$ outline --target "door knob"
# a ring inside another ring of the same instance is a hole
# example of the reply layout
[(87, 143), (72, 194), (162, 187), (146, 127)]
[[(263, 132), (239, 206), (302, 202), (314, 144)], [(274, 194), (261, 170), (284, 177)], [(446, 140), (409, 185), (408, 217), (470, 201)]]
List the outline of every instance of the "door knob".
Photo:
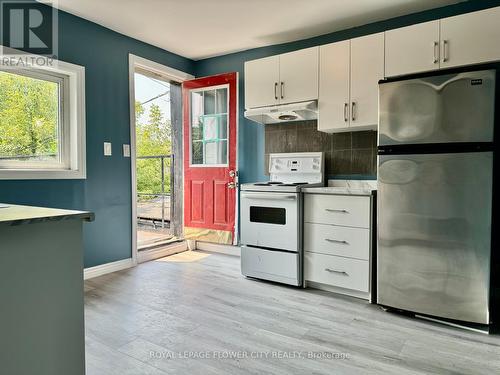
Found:
[(235, 189), (236, 187), (236, 183), (234, 182), (228, 182), (227, 186), (228, 186), (229, 189)]
[(236, 175), (236, 171), (234, 170), (230, 170), (229, 173), (229, 177), (234, 178)]

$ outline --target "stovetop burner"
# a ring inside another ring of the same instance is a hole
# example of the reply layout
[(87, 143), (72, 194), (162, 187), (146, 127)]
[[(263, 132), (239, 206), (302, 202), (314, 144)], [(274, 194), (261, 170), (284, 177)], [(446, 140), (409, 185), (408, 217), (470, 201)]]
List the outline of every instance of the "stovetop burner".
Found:
[(257, 186), (266, 186), (279, 185), (283, 185), (283, 182), (279, 182), (271, 181), (270, 182), (256, 183), (253, 185)]
[(270, 181), (268, 182), (256, 183), (253, 185), (258, 186), (274, 186), (272, 185), (281, 186), (293, 186), (306, 185), (309, 183), (305, 182), (300, 182), (286, 183), (274, 181)]

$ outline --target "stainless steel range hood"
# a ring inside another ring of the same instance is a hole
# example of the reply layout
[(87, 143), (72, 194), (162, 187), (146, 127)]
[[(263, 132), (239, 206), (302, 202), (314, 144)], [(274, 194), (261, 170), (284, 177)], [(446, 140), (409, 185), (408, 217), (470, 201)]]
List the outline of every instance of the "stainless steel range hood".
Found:
[(317, 119), (317, 101), (309, 101), (305, 102), (301, 102), (283, 105), (264, 107), (246, 110), (243, 115), (249, 119), (258, 123), (265, 124), (279, 123), (283, 122), (300, 121)]

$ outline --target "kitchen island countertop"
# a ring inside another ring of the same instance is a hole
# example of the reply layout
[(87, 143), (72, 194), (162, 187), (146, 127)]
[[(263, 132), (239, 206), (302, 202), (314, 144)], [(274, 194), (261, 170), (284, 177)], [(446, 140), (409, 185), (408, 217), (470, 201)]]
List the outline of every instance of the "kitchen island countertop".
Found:
[(94, 214), (90, 212), (41, 207), (19, 205), (7, 204), (0, 204), (0, 225), (18, 225), (35, 223), (49, 221), (58, 221), (74, 219), (79, 219), (87, 221), (94, 221)]

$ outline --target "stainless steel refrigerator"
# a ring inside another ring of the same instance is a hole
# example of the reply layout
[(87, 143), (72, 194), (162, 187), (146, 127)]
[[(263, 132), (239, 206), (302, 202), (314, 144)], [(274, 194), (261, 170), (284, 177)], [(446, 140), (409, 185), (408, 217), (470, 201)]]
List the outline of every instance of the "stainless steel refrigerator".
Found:
[(378, 202), (377, 304), (432, 316), (468, 322), (488, 324), (490, 320), (489, 314), (493, 163), (493, 134), (495, 118), (495, 69), (393, 81), (382, 81), (379, 86)]

